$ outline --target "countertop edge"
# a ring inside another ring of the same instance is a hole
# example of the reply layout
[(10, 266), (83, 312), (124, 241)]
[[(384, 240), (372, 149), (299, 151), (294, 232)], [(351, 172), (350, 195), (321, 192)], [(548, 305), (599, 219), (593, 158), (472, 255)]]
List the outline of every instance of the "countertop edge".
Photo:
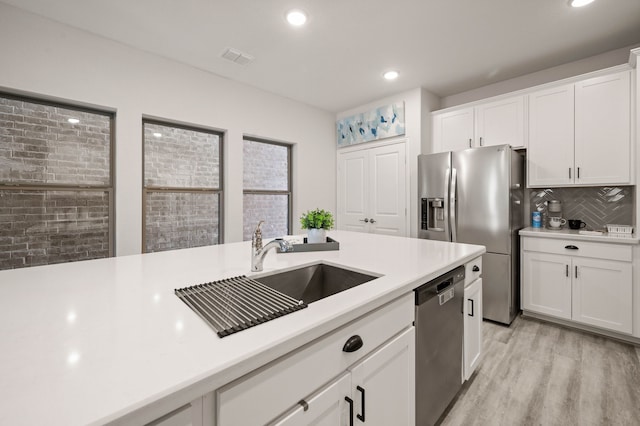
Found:
[(519, 236), (558, 239), (568, 239), (575, 240), (596, 242), (614, 244), (619, 244), (636, 245), (640, 244), (640, 239), (637, 234), (631, 234), (631, 236), (602, 233), (602, 235), (591, 235), (579, 234), (578, 230), (563, 229), (559, 230), (550, 230), (542, 228), (535, 228), (530, 227), (519, 230)]

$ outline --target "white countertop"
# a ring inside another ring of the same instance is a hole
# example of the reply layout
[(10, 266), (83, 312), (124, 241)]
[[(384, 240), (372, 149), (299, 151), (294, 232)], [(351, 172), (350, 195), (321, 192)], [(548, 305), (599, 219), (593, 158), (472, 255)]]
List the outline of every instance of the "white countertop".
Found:
[[(120, 419), (154, 403), (168, 400), (186, 403), (410, 291), (421, 284), (484, 253), (484, 248), (480, 246), (339, 231), (328, 234), (340, 243), (340, 251), (277, 254), (273, 249), (265, 258), (263, 273), (250, 274), (250, 242), (239, 243), (28, 268), (0, 272), (0, 335), (2, 339), (0, 354), (0, 425), (64, 425), (101, 424)], [(373, 273), (383, 277), (311, 304), (307, 308), (221, 339), (209, 326), (174, 295), (173, 289), (239, 275), (258, 275), (320, 262)]]
[(567, 228), (556, 230), (552, 230), (544, 228), (536, 228), (528, 227), (519, 231), (519, 235), (531, 237), (539, 237), (561, 239), (567, 239), (607, 243), (628, 244), (639, 244), (640, 240), (636, 234), (613, 234), (603, 233), (598, 235), (596, 234), (581, 234), (579, 230), (574, 230)]

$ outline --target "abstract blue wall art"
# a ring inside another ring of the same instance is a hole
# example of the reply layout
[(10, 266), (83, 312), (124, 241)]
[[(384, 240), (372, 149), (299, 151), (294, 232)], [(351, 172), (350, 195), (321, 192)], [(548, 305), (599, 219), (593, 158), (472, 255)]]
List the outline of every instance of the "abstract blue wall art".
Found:
[(379, 107), (364, 113), (358, 114), (336, 121), (337, 139), (337, 144), (338, 148), (391, 137), (400, 136), (405, 134), (405, 125), (404, 102)]

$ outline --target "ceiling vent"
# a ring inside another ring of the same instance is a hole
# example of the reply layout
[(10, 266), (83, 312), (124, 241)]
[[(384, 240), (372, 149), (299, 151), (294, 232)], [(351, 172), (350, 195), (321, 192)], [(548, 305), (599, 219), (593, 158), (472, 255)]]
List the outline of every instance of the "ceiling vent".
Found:
[(254, 57), (250, 55), (233, 48), (226, 48), (220, 56), (223, 58), (240, 65), (246, 65), (253, 61)]

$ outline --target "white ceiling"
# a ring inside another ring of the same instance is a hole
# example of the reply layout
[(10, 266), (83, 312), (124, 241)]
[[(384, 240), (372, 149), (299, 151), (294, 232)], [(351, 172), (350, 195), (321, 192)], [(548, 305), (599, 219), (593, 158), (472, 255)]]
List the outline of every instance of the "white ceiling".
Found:
[[(421, 87), (443, 97), (640, 42), (640, 0), (601, 0), (581, 9), (570, 8), (566, 0), (199, 0), (1, 0), (6, 3), (135, 47), (186, 63), (201, 69), (333, 112), (341, 111), (405, 90)], [(229, 62), (219, 56), (226, 47), (236, 48), (256, 58), (246, 67)], [(292, 28), (285, 22), (284, 13), (293, 7), (305, 10), (310, 17), (304, 28)], [(381, 76), (386, 69), (399, 69), (401, 78), (393, 82), (384, 81)]]

